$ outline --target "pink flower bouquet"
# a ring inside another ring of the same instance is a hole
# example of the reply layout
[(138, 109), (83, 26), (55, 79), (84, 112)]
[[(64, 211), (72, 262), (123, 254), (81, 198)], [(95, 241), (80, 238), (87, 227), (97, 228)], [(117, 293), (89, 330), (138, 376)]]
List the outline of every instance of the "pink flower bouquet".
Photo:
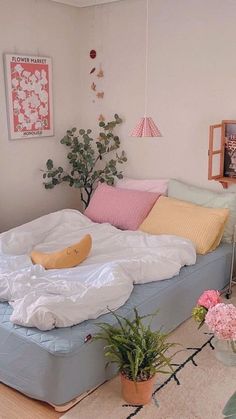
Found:
[(193, 317), (199, 324), (199, 328), (204, 324), (206, 315), (207, 314), (209, 309), (222, 302), (221, 301), (220, 295), (219, 291), (213, 290), (208, 290), (203, 292), (203, 293), (198, 300), (197, 305), (193, 310), (192, 313)]
[[(192, 312), (193, 317), (199, 324), (200, 328), (205, 322), (212, 333), (213, 332), (218, 339), (231, 341), (232, 344), (235, 344), (236, 338), (236, 307), (231, 304), (227, 304), (223, 303), (220, 297), (220, 292), (213, 290), (208, 290), (202, 294)], [(234, 350), (236, 351), (236, 347)]]
[(197, 303), (198, 306), (202, 306), (206, 308), (207, 309), (209, 309), (217, 304), (221, 302), (220, 294), (219, 291), (213, 290), (206, 290), (208, 291), (204, 291), (202, 295), (200, 297)]
[(205, 322), (209, 328), (219, 339), (226, 340), (236, 340), (236, 308), (234, 305), (230, 304), (219, 303), (210, 309), (207, 313), (205, 318)]

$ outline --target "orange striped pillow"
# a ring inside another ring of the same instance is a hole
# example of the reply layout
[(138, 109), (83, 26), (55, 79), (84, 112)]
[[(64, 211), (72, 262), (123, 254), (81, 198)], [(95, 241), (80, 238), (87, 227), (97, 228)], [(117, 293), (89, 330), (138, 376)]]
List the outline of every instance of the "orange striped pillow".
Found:
[(197, 253), (201, 254), (205, 254), (215, 249), (219, 244), (223, 234), (225, 224), (229, 215), (229, 209), (219, 208), (208, 208), (193, 204), (185, 201), (181, 201), (176, 199), (162, 196), (158, 200), (153, 207), (149, 214), (140, 226), (139, 230), (155, 235), (166, 234), (180, 236), (191, 240), (196, 246)]

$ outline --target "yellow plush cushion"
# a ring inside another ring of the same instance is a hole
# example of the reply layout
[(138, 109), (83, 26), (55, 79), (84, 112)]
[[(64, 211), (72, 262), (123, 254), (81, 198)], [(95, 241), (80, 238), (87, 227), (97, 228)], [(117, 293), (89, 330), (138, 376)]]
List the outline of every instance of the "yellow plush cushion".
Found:
[(86, 259), (90, 252), (92, 245), (92, 237), (88, 234), (83, 237), (80, 242), (79, 242), (60, 251), (48, 254), (49, 253), (45, 253), (34, 251), (31, 252), (30, 256), (33, 263), (42, 265), (46, 269), (58, 269), (75, 267), (76, 266)]
[(155, 204), (149, 214), (140, 226), (139, 230), (152, 234), (167, 234), (181, 236), (191, 240), (196, 246), (197, 253), (201, 254), (205, 254), (213, 250), (219, 245), (229, 213), (229, 209), (207, 208), (187, 202), (167, 197), (160, 197)]

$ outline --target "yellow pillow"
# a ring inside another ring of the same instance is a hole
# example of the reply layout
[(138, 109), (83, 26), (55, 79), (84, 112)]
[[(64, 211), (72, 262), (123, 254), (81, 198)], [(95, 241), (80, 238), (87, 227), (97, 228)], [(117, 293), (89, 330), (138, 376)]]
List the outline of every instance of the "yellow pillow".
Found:
[(139, 228), (139, 230), (152, 234), (167, 234), (179, 236), (189, 239), (195, 244), (197, 253), (201, 254), (205, 254), (215, 249), (219, 244), (222, 237), (226, 221), (229, 215), (229, 209), (219, 208), (208, 208), (193, 204), (185, 201), (181, 201), (173, 198), (165, 197), (160, 197), (157, 201), (148, 215)]
[(87, 233), (79, 242), (60, 251), (48, 254), (49, 253), (45, 253), (34, 251), (31, 252), (30, 256), (33, 263), (42, 265), (46, 269), (59, 269), (75, 267), (76, 266), (86, 259), (91, 249), (92, 245), (92, 240), (91, 236)]

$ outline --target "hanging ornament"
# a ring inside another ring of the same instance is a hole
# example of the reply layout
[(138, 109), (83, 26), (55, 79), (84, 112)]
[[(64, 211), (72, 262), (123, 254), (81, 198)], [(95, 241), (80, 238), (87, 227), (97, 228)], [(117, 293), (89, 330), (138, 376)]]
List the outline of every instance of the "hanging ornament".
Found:
[(90, 57), (91, 59), (95, 59), (97, 54), (97, 53), (93, 48), (90, 52)]
[(105, 118), (103, 114), (100, 114), (98, 120), (100, 122), (104, 122), (105, 120)]
[(90, 74), (93, 74), (95, 72), (96, 68), (97, 67), (93, 67), (91, 71), (90, 70)]
[(96, 84), (93, 82), (91, 86), (91, 90), (96, 91)]
[(98, 79), (99, 78), (103, 78), (104, 76), (104, 72), (101, 66), (100, 65), (100, 69), (98, 73), (97, 74)]
[(98, 99), (103, 99), (104, 97), (104, 92), (98, 92), (96, 96), (97, 96)]

